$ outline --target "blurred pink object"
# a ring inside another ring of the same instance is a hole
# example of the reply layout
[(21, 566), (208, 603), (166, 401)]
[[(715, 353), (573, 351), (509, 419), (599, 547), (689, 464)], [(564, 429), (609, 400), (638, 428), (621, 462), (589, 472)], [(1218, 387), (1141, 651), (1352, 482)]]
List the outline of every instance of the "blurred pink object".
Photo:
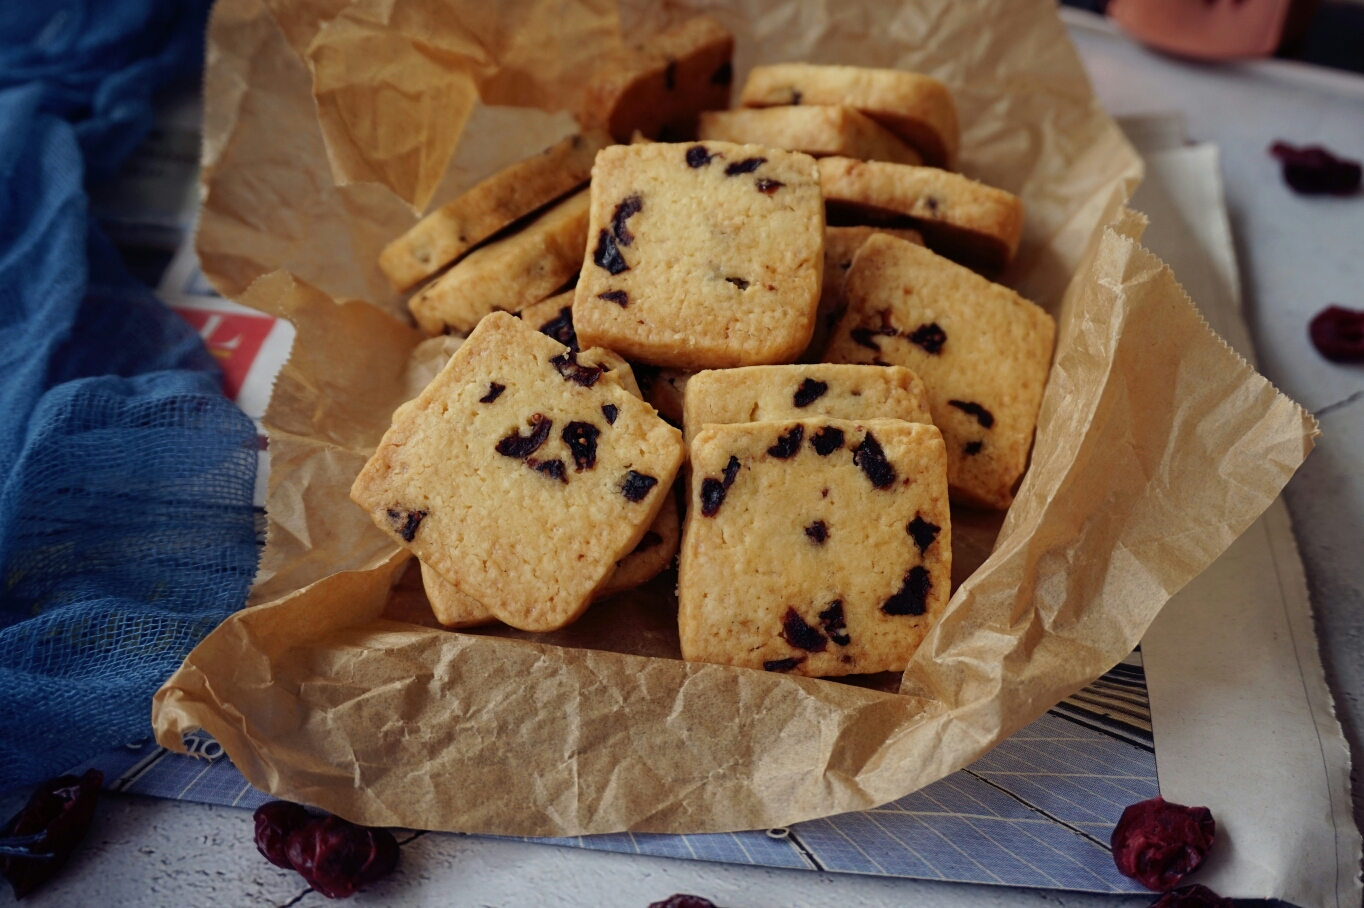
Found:
[[(1292, 0), (1110, 0), (1106, 14), (1135, 38), (1161, 50), (1180, 55), (1210, 59), (1269, 56), (1278, 48), (1290, 19), (1290, 9), (1296, 5)], [(1317, 3), (1311, 2), (1293, 11), (1295, 21), (1305, 13), (1309, 19)]]

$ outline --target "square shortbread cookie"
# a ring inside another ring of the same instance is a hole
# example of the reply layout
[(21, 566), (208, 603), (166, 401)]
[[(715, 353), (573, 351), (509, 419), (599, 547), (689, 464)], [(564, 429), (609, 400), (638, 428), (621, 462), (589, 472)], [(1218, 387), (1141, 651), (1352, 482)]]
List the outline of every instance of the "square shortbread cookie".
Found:
[(823, 212), (814, 160), (805, 154), (709, 141), (695, 144), (648, 144), (610, 147), (600, 152), (593, 171), (591, 217), (586, 253), (575, 295), (573, 319), (581, 344), (607, 346), (633, 361), (685, 369), (715, 368), (791, 361), (805, 349), (811, 337), (822, 280), (824, 229)]
[(951, 94), (944, 84), (931, 77), (905, 71), (845, 66), (826, 66), (798, 63), (753, 67), (741, 93), (741, 103), (746, 107), (770, 107), (776, 105), (842, 105), (856, 109), (893, 131), (921, 153), (925, 163), (937, 167), (954, 167), (960, 139), (957, 111)]
[(688, 444), (705, 425), (789, 420), (822, 417), (853, 420), (895, 419), (932, 425), (924, 383), (908, 368), (821, 363), (797, 365), (760, 366), (698, 372), (688, 380), (684, 402), (684, 439)]
[(846, 308), (842, 296), (842, 285), (855, 253), (865, 240), (874, 233), (884, 233), (922, 245), (922, 236), (916, 230), (863, 226), (826, 226), (824, 268), (820, 301), (818, 306), (815, 327), (810, 344), (798, 361), (808, 363), (821, 362), (829, 337)]
[(857, 674), (902, 670), (949, 600), (951, 535), (943, 440), (935, 427), (896, 420), (853, 421), (813, 419), (707, 426), (691, 442), (692, 487), (681, 552), (679, 625), (683, 658), (814, 676)]
[(886, 363), (908, 367), (925, 381), (933, 420), (947, 441), (949, 481), (955, 500), (1003, 510), (1013, 502), (1013, 487), (1026, 468), (1041, 399), (1048, 375), (1055, 332), (1054, 321), (1046, 312), (1008, 288), (992, 282), (923, 248), (891, 237), (873, 235), (858, 251), (843, 288), (849, 309), (834, 334), (826, 355), (833, 362)]
[(576, 619), (613, 572), (615, 564), (638, 545), (667, 499), (684, 452), (680, 434), (611, 375), (509, 314), (495, 313), (485, 318), (421, 395), (395, 412), (394, 423), (354, 483), (350, 495), (384, 531), (508, 625), (533, 632), (557, 629)]
[(700, 117), (698, 135), (700, 139), (759, 145), (801, 152), (817, 157), (842, 156), (864, 160), (875, 160), (914, 165), (923, 163), (920, 155), (891, 131), (850, 107), (836, 106), (787, 106), (756, 109), (703, 112)]
[(495, 233), (588, 182), (596, 152), (612, 143), (610, 136), (598, 129), (567, 137), (539, 154), (502, 169), (425, 217), (385, 249), (378, 260), (381, 268), (397, 290), (406, 291), (434, 274)]
[(732, 81), (733, 35), (711, 16), (697, 16), (660, 33), (635, 48), (625, 49), (603, 61), (594, 71), (584, 89), (579, 121), (586, 127), (607, 130), (618, 142), (629, 142), (636, 131), (647, 140), (680, 141), (694, 138), (699, 111), (728, 108)]
[(590, 198), (586, 189), (553, 206), (517, 232), (475, 250), (410, 300), (409, 309), (424, 332), (431, 336), (453, 330), (462, 333), (471, 331), (481, 318), (494, 311), (515, 312), (544, 299), (563, 287), (580, 268), (587, 235)]

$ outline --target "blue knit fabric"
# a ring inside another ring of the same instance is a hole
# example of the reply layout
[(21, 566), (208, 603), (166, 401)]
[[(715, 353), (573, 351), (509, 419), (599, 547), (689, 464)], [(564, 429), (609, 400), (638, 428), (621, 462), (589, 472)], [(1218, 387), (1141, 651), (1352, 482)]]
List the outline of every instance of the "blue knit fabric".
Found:
[(200, 68), (208, 3), (165, 0), (50, 0), (0, 4), (0, 480), (0, 790), (34, 783), (111, 747), (150, 734), (150, 697), (197, 641), (243, 603), (257, 562), (251, 502), (256, 462), (254, 425), (220, 391), (221, 374), (193, 330), (125, 271), (118, 254), (87, 214), (84, 177), (111, 174), (152, 127), (152, 94), (162, 83)]

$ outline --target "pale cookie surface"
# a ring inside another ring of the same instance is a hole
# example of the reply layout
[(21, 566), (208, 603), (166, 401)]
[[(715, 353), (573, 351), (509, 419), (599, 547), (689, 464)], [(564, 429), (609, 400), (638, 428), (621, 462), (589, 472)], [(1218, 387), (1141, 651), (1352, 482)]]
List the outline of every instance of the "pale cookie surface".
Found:
[[(632, 589), (650, 580), (664, 569), (676, 555), (680, 539), (680, 523), (676, 504), (670, 496), (637, 546), (617, 564), (609, 580), (596, 595), (597, 599)], [(421, 573), (424, 589), (435, 617), (444, 626), (456, 629), (488, 625), (497, 621), (492, 612), (479, 601), (461, 591), (425, 563), (421, 563)]]
[(853, 420), (890, 419), (933, 425), (924, 383), (907, 368), (823, 363), (819, 364), (761, 366), (697, 372), (688, 382), (684, 404), (684, 439), (688, 444), (707, 424), (732, 424), (822, 417)]
[(590, 197), (585, 189), (544, 212), (518, 232), (475, 250), (409, 301), (409, 307), (421, 329), (431, 336), (448, 331), (468, 332), (487, 314), (494, 311), (515, 312), (544, 299), (566, 284), (580, 267), (586, 243)]
[(376, 525), (505, 623), (524, 630), (543, 631), (564, 626), (579, 616), (624, 556), (635, 549), (664, 504), (684, 453), (680, 434), (613, 377), (511, 315), (497, 312), (485, 318), (421, 395), (394, 412), (394, 423), (353, 484), (350, 497), (369, 512)]
[(921, 247), (889, 237), (872, 236), (858, 252), (843, 288), (849, 307), (832, 340), (827, 355), (833, 362), (884, 363), (906, 366), (922, 378), (927, 389), (932, 417), (947, 442), (949, 480), (955, 500), (986, 507), (1006, 509), (1013, 500), (1013, 486), (1025, 470), (1050, 364), (1055, 325), (1048, 313), (1008, 288), (992, 282)]
[(884, 233), (922, 245), (922, 237), (917, 231), (910, 229), (884, 228), (865, 226), (838, 227), (826, 225), (823, 281), (815, 326), (811, 341), (800, 361), (810, 363), (822, 361), (829, 337), (846, 308), (842, 298), (842, 285), (855, 253), (865, 240), (874, 233)]
[(598, 129), (570, 136), (540, 153), (493, 174), (418, 222), (383, 251), (378, 263), (397, 291), (405, 291), (433, 275), (493, 234), (586, 183), (597, 151), (611, 143), (610, 136)]
[(701, 15), (658, 34), (642, 44), (607, 58), (596, 68), (585, 87), (579, 120), (587, 128), (602, 128), (620, 142), (630, 142), (635, 131), (647, 140), (680, 141), (694, 137), (699, 111), (728, 108), (732, 79), (733, 36), (716, 19)]
[(837, 156), (914, 165), (922, 164), (922, 157), (894, 133), (852, 108), (840, 106), (789, 106), (701, 113), (698, 134), (699, 139), (754, 144), (802, 152), (816, 157)]
[(943, 442), (937, 428), (895, 420), (850, 421), (817, 419), (707, 427), (691, 443), (692, 489), (681, 552), (679, 628), (683, 658), (820, 677), (902, 670), (946, 605), (950, 593), (951, 535)]
[(811, 337), (822, 279), (824, 219), (814, 159), (806, 155), (749, 145), (710, 143), (613, 146), (600, 152), (593, 172), (591, 219), (586, 252), (573, 306), (573, 319), (581, 344), (606, 346), (635, 361), (683, 369), (715, 368), (791, 361), (805, 349)]
[(932, 77), (904, 71), (846, 66), (825, 66), (797, 63), (758, 66), (751, 70), (741, 95), (741, 103), (746, 107), (769, 107), (777, 105), (842, 105), (856, 109), (894, 132), (921, 153), (925, 162), (933, 166), (950, 167), (955, 165), (960, 139), (956, 107), (950, 92), (942, 83)]
[(910, 219), (929, 247), (953, 259), (985, 273), (996, 273), (1009, 263), (1017, 251), (1024, 225), (1023, 202), (1013, 194), (940, 169), (831, 157), (820, 160), (821, 189), (829, 209), (830, 220), (836, 223)]

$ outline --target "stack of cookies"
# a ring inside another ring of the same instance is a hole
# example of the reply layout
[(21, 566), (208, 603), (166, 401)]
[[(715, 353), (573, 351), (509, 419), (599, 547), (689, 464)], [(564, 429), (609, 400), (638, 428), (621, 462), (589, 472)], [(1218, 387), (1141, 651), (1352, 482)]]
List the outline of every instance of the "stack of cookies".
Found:
[(500, 621), (527, 631), (548, 631), (574, 621), (594, 599), (640, 585), (678, 558), (679, 633), (683, 658), (818, 677), (903, 670), (951, 595), (951, 503), (1003, 510), (1026, 467), (1055, 333), (1049, 315), (992, 280), (1017, 253), (1024, 216), (1018, 198), (953, 172), (960, 136), (948, 88), (928, 76), (896, 71), (786, 64), (753, 69), (741, 93), (742, 110), (728, 110), (734, 40), (716, 20), (700, 16), (603, 62), (583, 93), (582, 132), (489, 178), (429, 216), (385, 249), (380, 263), (426, 333), (468, 336), (419, 397), (404, 405), (351, 491), (379, 527), (418, 556), (433, 612), (451, 628)]

